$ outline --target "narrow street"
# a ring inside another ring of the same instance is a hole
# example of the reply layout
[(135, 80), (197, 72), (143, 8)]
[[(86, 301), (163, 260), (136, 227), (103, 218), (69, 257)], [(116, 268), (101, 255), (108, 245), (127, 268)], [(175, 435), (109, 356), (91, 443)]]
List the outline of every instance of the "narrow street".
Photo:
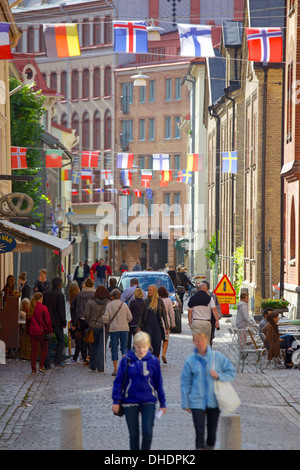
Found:
[[(83, 449), (88, 450), (129, 450), (128, 435), (125, 420), (113, 416), (111, 411), (112, 365), (109, 349), (106, 374), (91, 371), (82, 365), (69, 365), (62, 369), (53, 369), (42, 375), (30, 376), (30, 361), (12, 360), (5, 365), (0, 365), (0, 450), (60, 450), (61, 409), (69, 404), (81, 407), (83, 438)], [(288, 370), (279, 368), (271, 368), (256, 374), (254, 366), (250, 365), (245, 368), (244, 373), (238, 373), (233, 383), (243, 403), (237, 412), (241, 415), (242, 438), (242, 450), (299, 450), (300, 410), (299, 369)], [(168, 365), (162, 365), (164, 385), (168, 403), (168, 412), (160, 421), (156, 420), (153, 439), (152, 450), (194, 450), (194, 431), (191, 415), (181, 409), (180, 390), (180, 376), (183, 364), (186, 358), (193, 350), (190, 331), (188, 327), (186, 313), (183, 315), (183, 332), (179, 335), (172, 335), (167, 355)], [(228, 354), (230, 338), (228, 331), (229, 324), (222, 318), (221, 326), (214, 343), (214, 348)], [(216, 449), (220, 446), (219, 434)]]

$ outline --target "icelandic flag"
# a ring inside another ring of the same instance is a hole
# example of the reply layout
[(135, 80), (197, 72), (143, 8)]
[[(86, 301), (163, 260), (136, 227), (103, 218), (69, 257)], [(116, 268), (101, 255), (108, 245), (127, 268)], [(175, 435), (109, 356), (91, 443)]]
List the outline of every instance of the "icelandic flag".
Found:
[(113, 21), (114, 33), (114, 52), (137, 53), (148, 53), (148, 38), (147, 27), (145, 22), (135, 22), (117, 21)]
[(134, 154), (124, 153), (118, 153), (117, 158), (117, 168), (130, 169), (132, 169), (133, 165), (133, 162)]
[(9, 32), (10, 24), (8, 23), (0, 23), (0, 60), (3, 60), (12, 59), (12, 55), (10, 47)]
[(169, 169), (169, 154), (153, 154), (153, 170), (164, 171), (168, 171)]
[(236, 174), (237, 172), (237, 151), (232, 151), (234, 152), (222, 152), (222, 172), (225, 173), (231, 173)]
[(182, 24), (178, 24), (178, 30), (179, 34), (181, 51), (180, 55), (186, 57), (215, 57), (212, 41), (211, 34), (211, 26), (203, 25)]
[(283, 50), (283, 45), (282, 32), (281, 28), (246, 28), (247, 39), (248, 47), (248, 60), (258, 62), (282, 62)]

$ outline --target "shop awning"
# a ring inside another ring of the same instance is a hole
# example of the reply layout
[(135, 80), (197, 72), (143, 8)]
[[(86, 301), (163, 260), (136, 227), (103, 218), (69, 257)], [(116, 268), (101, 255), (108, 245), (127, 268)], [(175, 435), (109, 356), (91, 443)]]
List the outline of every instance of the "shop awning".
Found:
[(61, 252), (62, 257), (68, 256), (72, 249), (72, 241), (67, 240), (56, 237), (19, 225), (13, 223), (5, 220), (0, 220), (0, 231), (9, 234), (17, 240), (22, 242), (26, 242), (35, 245), (53, 250), (56, 250)]

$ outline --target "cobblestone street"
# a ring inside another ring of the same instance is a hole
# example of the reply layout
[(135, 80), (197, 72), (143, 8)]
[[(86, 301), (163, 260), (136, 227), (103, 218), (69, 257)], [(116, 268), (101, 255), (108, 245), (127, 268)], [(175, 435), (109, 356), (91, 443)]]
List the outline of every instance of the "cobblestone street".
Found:
[[(83, 436), (83, 448), (87, 450), (129, 450), (128, 433), (125, 420), (113, 416), (111, 411), (112, 365), (109, 349), (106, 374), (91, 371), (81, 364), (69, 365), (62, 369), (52, 369), (44, 375), (31, 376), (30, 361), (11, 360), (5, 365), (0, 365), (0, 450), (60, 450), (61, 409), (69, 404), (81, 407)], [(238, 372), (233, 384), (241, 399), (242, 404), (238, 411), (241, 417), (243, 450), (261, 450), (266, 449), (295, 450), (300, 448), (299, 440), (300, 428), (300, 390), (299, 385), (300, 373), (298, 369), (288, 370), (281, 368), (271, 368), (256, 374), (254, 366), (250, 365), (245, 368), (244, 373)], [(193, 349), (190, 330), (184, 313), (182, 334), (171, 336), (169, 348), (167, 355), (168, 364), (162, 366), (164, 385), (168, 403), (168, 412), (160, 421), (156, 419), (152, 450), (194, 450), (194, 432), (191, 415), (181, 409), (180, 390), (180, 375), (184, 361)], [(217, 334), (214, 344), (214, 348), (228, 354), (230, 338), (228, 331), (229, 324), (222, 318), (221, 329)], [(219, 436), (216, 448), (219, 449)]]

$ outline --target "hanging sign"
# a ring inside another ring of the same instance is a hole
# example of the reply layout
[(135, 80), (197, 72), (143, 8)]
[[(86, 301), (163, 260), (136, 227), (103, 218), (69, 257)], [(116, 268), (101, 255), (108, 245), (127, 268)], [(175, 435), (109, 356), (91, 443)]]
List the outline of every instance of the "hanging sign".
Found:
[(16, 240), (8, 234), (0, 233), (0, 253), (7, 253), (13, 250), (16, 246)]

